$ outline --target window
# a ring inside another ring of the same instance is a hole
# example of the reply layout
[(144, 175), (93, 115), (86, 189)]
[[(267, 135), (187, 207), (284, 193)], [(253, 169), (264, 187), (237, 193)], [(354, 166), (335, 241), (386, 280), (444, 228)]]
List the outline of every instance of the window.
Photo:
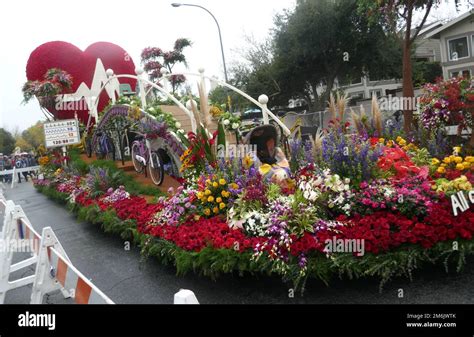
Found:
[(382, 90), (371, 90), (370, 93), (370, 97), (374, 96), (374, 94), (377, 98), (381, 97), (382, 92), (380, 91)]
[(470, 70), (463, 70), (462, 73), (462, 77), (466, 78), (470, 78), (471, 74)]
[(461, 37), (463, 38), (451, 39), (453, 40), (448, 40), (448, 44), (449, 60), (451, 61), (455, 61), (459, 59), (469, 57), (468, 42), (467, 37)]
[(471, 42), (472, 54), (474, 57), (474, 35), (471, 36)]
[(456, 77), (461, 76), (465, 78), (469, 78), (471, 75), (471, 71), (468, 69), (465, 69), (463, 70), (452, 71), (451, 73), (451, 77)]

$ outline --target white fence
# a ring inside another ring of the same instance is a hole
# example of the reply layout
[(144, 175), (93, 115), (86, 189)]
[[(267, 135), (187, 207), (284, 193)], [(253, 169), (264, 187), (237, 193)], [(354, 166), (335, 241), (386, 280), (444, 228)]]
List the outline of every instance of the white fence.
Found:
[(13, 169), (0, 171), (0, 176), (11, 175), (12, 175), (11, 188), (15, 187), (14, 186), (15, 181), (18, 180), (17, 174), (19, 173), (28, 172), (38, 172), (40, 168), (40, 166), (31, 166), (33, 167), (19, 168), (13, 167)]
[[(0, 213), (3, 213), (4, 218), (2, 230), (0, 234), (0, 304), (4, 303), (6, 293), (10, 290), (32, 284), (32, 291), (29, 304), (42, 304), (44, 295), (60, 290), (64, 298), (73, 298), (76, 304), (113, 304), (115, 303), (79, 271), (74, 267), (51, 227), (43, 228), (41, 235), (35, 230), (21, 207), (10, 200), (6, 200), (0, 188)], [(174, 304), (199, 304), (193, 291), (181, 289), (174, 297)], [(35, 264), (35, 274), (18, 279), (9, 280), (12, 273)], [(12, 262), (14, 252), (26, 252), (30, 253), (30, 257), (14, 264)]]
[[(15, 204), (10, 200), (6, 200), (0, 193), (0, 208), (3, 212), (4, 216), (3, 228), (0, 237), (2, 244), (0, 252), (0, 304), (4, 303), (6, 292), (10, 290), (32, 284), (31, 304), (41, 304), (45, 294), (60, 290), (65, 298), (72, 297), (77, 304), (113, 304), (115, 303), (74, 267), (68, 257), (53, 231), (50, 227), (43, 228), (41, 236), (37, 233), (20, 206)], [(36, 264), (35, 274), (23, 278), (10, 281), (10, 273)], [(12, 265), (14, 251), (26, 251), (30, 253), (31, 257)]]

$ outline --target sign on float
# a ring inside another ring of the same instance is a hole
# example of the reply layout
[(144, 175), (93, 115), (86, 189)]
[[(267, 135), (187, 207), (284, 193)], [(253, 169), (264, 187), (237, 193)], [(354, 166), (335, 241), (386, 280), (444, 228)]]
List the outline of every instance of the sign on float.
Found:
[(49, 148), (65, 146), (70, 145), (77, 144), (81, 142), (80, 138), (79, 125), (77, 119), (71, 119), (67, 120), (63, 120), (45, 123), (44, 126), (45, 139), (46, 147)]

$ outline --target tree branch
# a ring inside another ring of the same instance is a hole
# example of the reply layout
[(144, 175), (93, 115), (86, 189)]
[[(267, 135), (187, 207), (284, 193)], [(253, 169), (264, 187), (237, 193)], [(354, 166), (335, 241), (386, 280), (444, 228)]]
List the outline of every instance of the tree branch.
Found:
[(413, 43), (413, 42), (419, 34), (423, 27), (428, 17), (432, 7), (433, 3), (433, 1), (432, 1), (427, 4), (426, 12), (419, 26), (416, 30), (413, 36), (410, 40), (410, 44)]

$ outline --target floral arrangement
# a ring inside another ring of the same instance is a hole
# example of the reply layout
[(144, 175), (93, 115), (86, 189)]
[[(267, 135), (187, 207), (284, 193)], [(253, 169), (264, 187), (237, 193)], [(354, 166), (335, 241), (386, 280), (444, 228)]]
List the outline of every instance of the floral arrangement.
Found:
[(219, 116), (219, 122), (222, 123), (227, 131), (237, 131), (240, 127), (242, 123), (241, 122), (240, 117), (230, 112), (222, 112)]
[[(474, 185), (473, 158), (461, 147), (455, 147), (451, 153), (428, 147), (417, 134), (388, 137), (379, 113), (372, 113), (372, 120), (356, 118), (353, 126), (334, 110), (335, 121), (323, 134), (305, 143), (295, 141), (292, 145), (292, 176), (278, 183), (264, 179), (251, 156), (232, 158), (216, 156), (215, 145), (220, 143), (219, 130), (212, 136), (203, 128), (182, 137), (185, 148), (181, 154), (182, 172), (186, 178), (185, 184), (154, 203), (148, 203), (144, 198), (126, 191), (110, 172), (102, 168), (91, 167), (86, 175), (81, 175), (66, 169), (48, 171), (44, 181), (35, 182), (38, 189), (47, 193), (59, 193), (58, 198), (67, 198), (71, 208), (78, 210), (78, 215), (89, 214), (110, 224), (109, 213), (115, 213), (117, 232), (132, 233), (145, 254), (153, 255), (166, 262), (172, 261), (179, 271), (194, 270), (212, 276), (219, 272), (258, 272), (278, 274), (298, 285), (310, 276), (327, 282), (336, 273), (359, 277), (377, 275), (385, 282), (395, 275), (409, 275), (415, 267), (423, 263), (457, 258), (456, 262), (462, 265), (466, 254), (474, 254), (474, 210), (472, 206), (454, 217), (450, 198), (454, 193), (471, 191)], [(361, 242), (361, 249), (338, 251), (327, 242)], [(454, 240), (463, 246), (457, 251), (453, 251), (452, 244)], [(222, 119), (220, 132), (225, 125)]]
[(47, 108), (54, 116), (56, 112), (55, 105), (56, 101), (55, 100), (57, 95), (63, 94), (71, 91), (73, 79), (71, 75), (65, 71), (57, 68), (52, 68), (46, 71), (43, 81), (27, 81), (23, 86), (22, 90), (24, 98), (23, 102), (28, 103), (33, 97), (37, 97), (42, 107)]
[(421, 98), (421, 121), (424, 127), (430, 129), (437, 129), (452, 124), (458, 124), (462, 128), (468, 127), (473, 128), (474, 96), (474, 87), (473, 83), (469, 78), (458, 78), (453, 78), (443, 81), (441, 80), (434, 84), (429, 83), (424, 86), (424, 94)]
[(111, 186), (107, 191), (107, 193), (103, 200), (103, 202), (107, 204), (111, 204), (130, 198), (130, 194), (126, 191), (124, 186), (120, 185), (117, 189), (114, 190)]

